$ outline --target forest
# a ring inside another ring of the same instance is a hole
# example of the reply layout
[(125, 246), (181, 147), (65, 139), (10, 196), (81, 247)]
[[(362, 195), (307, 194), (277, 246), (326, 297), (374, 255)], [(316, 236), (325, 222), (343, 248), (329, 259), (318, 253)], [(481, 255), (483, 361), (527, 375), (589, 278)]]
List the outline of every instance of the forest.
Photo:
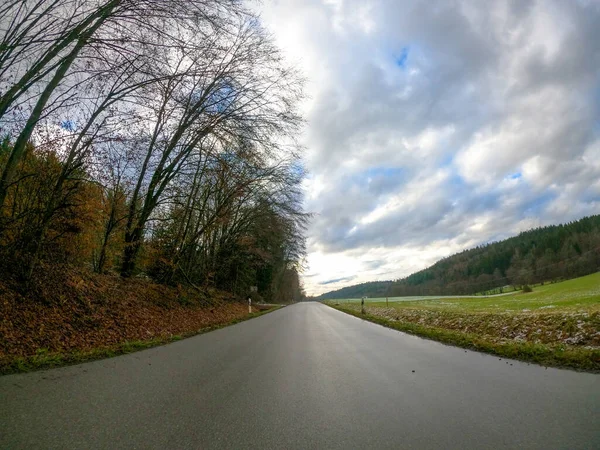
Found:
[(255, 15), (238, 0), (66, 0), (8, 1), (0, 5), (0, 280), (25, 293), (51, 278), (58, 281), (69, 269), (129, 278), (137, 277), (172, 286), (212, 287), (244, 296), (256, 285), (260, 298), (269, 301), (293, 302), (303, 296), (299, 277), (305, 252), (304, 232), (309, 216), (303, 211), (300, 185), (304, 176), (300, 148), (295, 138), (304, 123), (297, 106), (303, 95), (303, 78), (284, 58)]
[(441, 295), (467, 295), (479, 293), (502, 293), (508, 288), (521, 288), (526, 285), (549, 282), (583, 276), (600, 270), (600, 214), (565, 224), (537, 228), (521, 233), (517, 236), (498, 242), (494, 242), (461, 252), (441, 260), (430, 267), (402, 279), (391, 281), (366, 283), (341, 289), (321, 295), (321, 299), (351, 298), (362, 297)]
[(393, 281), (375, 281), (373, 282), (367, 282), (346, 287), (325, 293), (316, 298), (321, 299), (337, 299), (360, 298), (364, 297), (377, 298), (385, 297), (389, 293), (389, 288)]

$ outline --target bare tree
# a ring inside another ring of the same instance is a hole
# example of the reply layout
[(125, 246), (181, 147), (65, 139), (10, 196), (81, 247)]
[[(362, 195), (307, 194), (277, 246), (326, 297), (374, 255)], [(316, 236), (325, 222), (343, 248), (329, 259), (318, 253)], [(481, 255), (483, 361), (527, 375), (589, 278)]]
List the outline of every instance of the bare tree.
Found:
[(302, 267), (301, 262), (304, 256), (304, 229), (309, 216), (302, 212), (299, 184), (303, 174), (294, 158), (288, 155), (279, 160), (258, 157), (250, 144), (243, 140), (214, 155), (202, 165), (201, 178), (197, 172), (183, 173), (176, 180), (175, 198), (154, 228), (150, 245), (159, 252), (151, 271), (152, 276), (166, 282), (182, 280), (207, 285), (213, 285), (236, 292), (243, 292), (251, 285), (260, 285), (263, 294), (269, 298), (275, 298), (288, 287)]
[[(163, 279), (170, 282), (176, 273), (188, 282), (229, 279), (224, 267), (233, 267), (232, 249), (241, 249), (236, 267), (248, 265), (246, 282), (259, 264), (275, 264), (282, 280), (303, 252), (303, 240), (298, 233), (304, 218), (292, 192), (296, 192), (291, 160), (295, 162), (297, 145), (282, 145), (296, 135), (302, 122), (296, 110), (303, 83), (294, 70), (286, 66), (279, 52), (253, 15), (237, 0), (21, 0), (0, 5), (0, 132), (7, 135), (0, 154), (0, 239), (18, 241), (30, 276), (51, 240), (62, 233), (80, 233), (82, 223), (74, 216), (94, 211), (92, 236), (96, 246), (87, 258), (98, 272), (104, 271), (116, 248), (122, 248), (121, 275), (130, 277), (135, 271), (138, 254), (145, 240), (150, 238), (154, 247), (170, 246)], [(255, 243), (267, 240), (254, 225), (262, 220), (280, 223), (270, 245)], [(64, 211), (69, 211), (76, 220), (63, 222)], [(78, 208), (82, 201), (93, 201), (93, 206)]]
[(273, 138), (284, 136), (296, 130), (301, 120), (295, 112), (296, 101), (300, 95), (301, 81), (291, 69), (281, 69), (282, 62), (279, 54), (263, 31), (252, 21), (240, 20), (228, 34), (218, 30), (210, 41), (205, 38), (194, 48), (168, 54), (176, 73), (172, 77), (151, 87), (146, 97), (150, 104), (152, 128), (141, 130), (141, 139), (149, 143), (130, 202), (130, 210), (126, 230), (126, 247), (123, 259), (122, 276), (130, 276), (133, 272), (146, 225), (168, 186), (186, 165), (193, 152), (202, 148), (207, 139), (212, 136), (224, 142), (232, 141), (242, 134), (257, 143), (256, 147), (267, 153), (277, 148)]
[[(207, 27), (223, 26), (223, 9), (234, 13), (240, 10), (234, 0), (21, 0), (10, 1), (0, 8), (0, 126), (6, 129), (14, 118), (17, 122), (11, 153), (0, 174), (0, 209), (4, 206), (8, 189), (13, 181), (18, 163), (41, 118), (60, 107), (64, 99), (65, 91), (70, 92), (77, 83), (76, 76), (93, 61), (97, 60), (100, 49), (108, 49), (134, 59), (140, 51), (151, 57), (155, 52), (185, 46), (185, 33), (204, 33)], [(110, 103), (120, 94), (114, 93)]]
[[(0, 119), (3, 119), (8, 110), (24, 95), (35, 87), (39, 89), (39, 93), (33, 97), (33, 106), (17, 136), (10, 155), (0, 175), (0, 209), (4, 204), (8, 189), (13, 180), (18, 162), (22, 159), (25, 148), (53, 93), (63, 81), (72, 65), (100, 27), (109, 19), (121, 2), (117, 0), (111, 0), (99, 5), (82, 6), (88, 2), (63, 2), (56, 0), (35, 2), (19, 1), (10, 2), (0, 12), (3, 17), (3, 35), (0, 58), (0, 71), (3, 75), (2, 82), (6, 78), (10, 84), (0, 97)], [(15, 67), (24, 67), (19, 72), (11, 71)], [(35, 85), (42, 82), (41, 87)]]

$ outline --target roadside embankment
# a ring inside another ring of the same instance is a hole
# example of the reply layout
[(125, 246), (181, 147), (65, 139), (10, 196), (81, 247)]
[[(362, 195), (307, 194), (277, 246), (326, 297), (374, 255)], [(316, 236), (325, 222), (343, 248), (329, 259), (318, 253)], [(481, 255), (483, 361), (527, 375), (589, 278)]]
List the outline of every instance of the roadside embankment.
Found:
[[(574, 320), (578, 321), (576, 317), (565, 318), (561, 316), (530, 317), (465, 315), (433, 314), (429, 311), (412, 311), (407, 314), (399, 313), (393, 308), (381, 308), (369, 306), (365, 308), (365, 314), (361, 313), (360, 306), (352, 305), (342, 305), (331, 302), (327, 304), (341, 311), (378, 324), (426, 338), (461, 347), (548, 366), (563, 367), (595, 372), (600, 372), (600, 348), (597, 344), (599, 335), (598, 328), (599, 317), (597, 312), (588, 318), (587, 324), (595, 323), (596, 329), (589, 335), (584, 335), (577, 338), (589, 345), (566, 344), (567, 337), (548, 343), (548, 336), (560, 336), (561, 330), (570, 330)], [(545, 333), (540, 326), (551, 331)], [(526, 334), (535, 327), (535, 332)], [(545, 339), (538, 339), (533, 336), (539, 336)], [(593, 330), (590, 326), (585, 331)]]
[(260, 315), (259, 308), (254, 308), (253, 314), (249, 314), (247, 305), (228, 293), (215, 290), (203, 292), (190, 288), (159, 285), (146, 279), (134, 279), (124, 280), (116, 276), (72, 272), (63, 275), (59, 283), (48, 280), (47, 285), (33, 289), (26, 295), (22, 295), (5, 284), (0, 284), (0, 374), (44, 368), (112, 356), (166, 343)]
[(600, 273), (559, 283), (536, 287), (533, 292), (485, 298), (456, 298), (450, 297), (424, 300), (390, 302), (371, 300), (365, 305), (365, 313), (361, 313), (361, 306), (358, 300), (329, 301), (325, 303), (339, 310), (385, 326), (449, 344), (544, 365), (600, 372)]

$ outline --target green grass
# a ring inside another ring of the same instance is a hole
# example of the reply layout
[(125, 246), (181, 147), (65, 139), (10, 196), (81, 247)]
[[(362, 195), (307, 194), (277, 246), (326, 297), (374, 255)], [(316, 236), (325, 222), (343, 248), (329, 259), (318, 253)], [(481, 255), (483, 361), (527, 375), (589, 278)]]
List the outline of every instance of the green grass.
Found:
[[(388, 303), (391, 307), (404, 309), (405, 308), (447, 310), (487, 311), (491, 312), (532, 310), (600, 310), (600, 272), (586, 276), (557, 283), (536, 286), (531, 293), (518, 292), (504, 295), (485, 297), (480, 296), (472, 297), (408, 297), (390, 298)], [(386, 306), (385, 298), (383, 299), (367, 299), (368, 306)], [(327, 303), (351, 304), (360, 303), (360, 299), (344, 299), (342, 300), (331, 300)]]
[(495, 342), (477, 334), (462, 332), (412, 323), (395, 321), (368, 314), (362, 314), (358, 311), (339, 306), (331, 306), (341, 311), (366, 320), (391, 328), (443, 343), (496, 355), (503, 357), (525, 361), (547, 366), (560, 367), (593, 372), (600, 372), (600, 349), (573, 348), (566, 346), (552, 346), (527, 342)]
[(600, 371), (600, 272), (587, 276), (558, 283), (535, 286), (531, 293), (518, 292), (500, 296), (485, 297), (479, 296), (471, 297), (404, 298), (397, 301), (390, 301), (387, 307), (384, 299), (370, 299), (366, 304), (366, 314), (361, 314), (360, 300), (332, 300), (325, 303), (342, 311), (386, 326), (450, 344), (513, 358), (549, 365), (595, 371)]
[(77, 351), (66, 353), (53, 353), (44, 348), (40, 348), (35, 355), (24, 357), (16, 357), (6, 361), (0, 361), (0, 375), (42, 370), (107, 358), (130, 353), (170, 343), (194, 336), (202, 334), (252, 319), (279, 309), (284, 306), (278, 305), (270, 309), (250, 314), (223, 324), (215, 325), (181, 335), (174, 335), (138, 341), (127, 341), (114, 346), (102, 347), (87, 351)]

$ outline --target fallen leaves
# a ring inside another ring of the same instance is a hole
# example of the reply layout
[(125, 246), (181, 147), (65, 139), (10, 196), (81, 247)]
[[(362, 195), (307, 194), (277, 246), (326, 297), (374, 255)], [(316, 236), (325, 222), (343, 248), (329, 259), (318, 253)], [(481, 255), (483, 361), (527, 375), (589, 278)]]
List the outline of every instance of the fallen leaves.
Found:
[(26, 296), (21, 295), (9, 286), (0, 284), (0, 360), (5, 362), (15, 357), (25, 357), (38, 354), (40, 350), (46, 352), (86, 351), (101, 347), (115, 345), (127, 341), (147, 340), (191, 333), (201, 329), (227, 323), (248, 315), (247, 306), (228, 293), (215, 291), (206, 294), (182, 287), (170, 287), (153, 283), (145, 279), (124, 280), (116, 276), (90, 274), (76, 271), (66, 271), (61, 280), (53, 279), (46, 290), (39, 284), (33, 292)]

